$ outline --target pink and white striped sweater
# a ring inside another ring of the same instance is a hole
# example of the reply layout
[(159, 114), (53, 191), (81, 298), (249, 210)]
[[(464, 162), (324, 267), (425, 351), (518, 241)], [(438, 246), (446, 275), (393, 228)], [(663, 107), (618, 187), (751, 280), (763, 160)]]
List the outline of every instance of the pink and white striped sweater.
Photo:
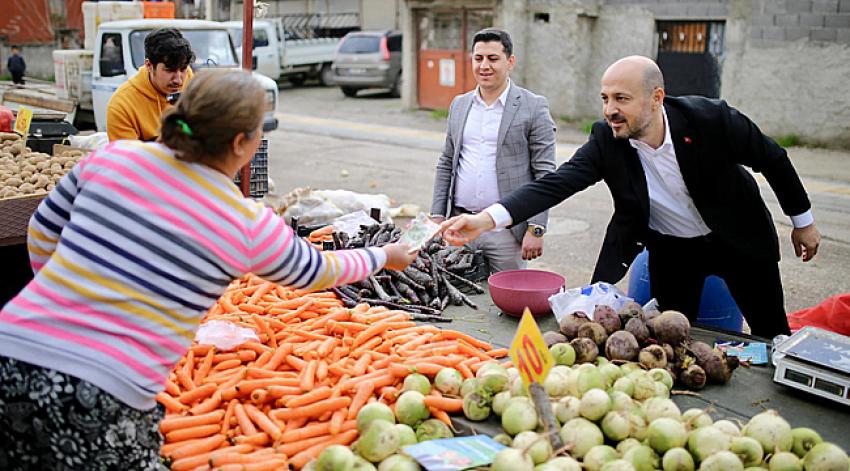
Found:
[(121, 140), (97, 151), (73, 168), (39, 206), (29, 223), (28, 246), (35, 279), (0, 311), (0, 355), (54, 369), (87, 380), (138, 410), (154, 407), (154, 396), (162, 390), (166, 377), (190, 344), (200, 319), (232, 280), (250, 272), (269, 280), (302, 289), (317, 290), (366, 278), (386, 264), (385, 253), (379, 248), (321, 253), (299, 238), (284, 221), (263, 205), (244, 198), (228, 177), (204, 165), (179, 161), (165, 145)]

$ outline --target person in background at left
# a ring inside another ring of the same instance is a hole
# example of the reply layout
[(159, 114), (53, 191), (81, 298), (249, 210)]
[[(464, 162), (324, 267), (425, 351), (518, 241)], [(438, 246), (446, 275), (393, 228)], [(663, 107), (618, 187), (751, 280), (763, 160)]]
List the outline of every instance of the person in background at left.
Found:
[(312, 291), (363, 280), (384, 267), (401, 270), (417, 258), (404, 243), (362, 249), (320, 252), (296, 234), (284, 220), (263, 204), (243, 197), (232, 181), (234, 174), (253, 157), (261, 140), (265, 92), (254, 76), (244, 71), (211, 70), (200, 72), (181, 99), (163, 117), (161, 142), (117, 141), (95, 151), (73, 168), (39, 206), (29, 223), (28, 247), (35, 278), (0, 311), (0, 470), (158, 470), (162, 437), (158, 426), (165, 410), (154, 399), (164, 388), (168, 375), (190, 346), (201, 319), (233, 280), (250, 273), (287, 286)]
[(155, 141), (160, 136), (160, 120), (164, 111), (169, 108), (192, 77), (193, 73), (190, 66), (196, 58), (188, 41), (176, 28), (161, 28), (148, 34), (144, 41), (145, 57), (144, 66), (140, 68), (137, 74), (118, 88), (108, 102), (106, 126), (109, 141), (124, 139), (147, 141)]
[(20, 54), (19, 48), (16, 46), (11, 46), (11, 54), (7, 62), (7, 68), (12, 78), (13, 83), (17, 85), (25, 85), (24, 77), (26, 70), (26, 65), (24, 59)]

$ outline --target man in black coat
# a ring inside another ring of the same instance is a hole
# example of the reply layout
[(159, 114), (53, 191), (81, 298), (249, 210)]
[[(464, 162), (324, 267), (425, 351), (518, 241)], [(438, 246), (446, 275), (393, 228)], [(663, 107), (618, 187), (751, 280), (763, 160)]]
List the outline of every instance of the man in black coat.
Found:
[(11, 54), (7, 62), (7, 68), (11, 75), (13, 83), (23, 85), (25, 80), (23, 78), (25, 73), (26, 67), (23, 57), (19, 55), (19, 49), (15, 46), (11, 46)]
[(612, 193), (615, 207), (591, 281), (619, 282), (645, 244), (649, 251), (650, 292), (662, 308), (679, 310), (695, 321), (705, 277), (713, 274), (723, 278), (755, 335), (767, 337), (789, 332), (778, 265), (780, 255), (777, 233), (754, 178), (743, 166), (762, 173), (775, 193), (784, 213), (791, 217), (794, 228), (790, 236), (797, 256), (809, 262), (816, 254), (821, 237), (814, 224), (809, 199), (784, 149), (762, 134), (753, 122), (723, 101), (697, 97), (665, 97), (662, 74), (653, 60), (633, 55), (613, 63), (602, 77), (601, 95), (605, 120), (595, 123), (588, 142), (558, 170), (518, 189), (480, 214), (454, 217), (443, 224), (446, 240), (461, 244), (492, 228), (509, 226), (551, 207), (603, 179)]

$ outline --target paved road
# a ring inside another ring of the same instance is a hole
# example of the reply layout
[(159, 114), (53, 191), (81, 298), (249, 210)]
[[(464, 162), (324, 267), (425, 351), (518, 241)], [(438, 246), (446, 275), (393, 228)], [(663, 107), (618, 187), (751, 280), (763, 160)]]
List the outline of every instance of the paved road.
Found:
[[(375, 92), (354, 99), (346, 98), (334, 87), (282, 88), (281, 97), (280, 129), (270, 134), (270, 174), (282, 192), (301, 186), (332, 189), (339, 188), (368, 193), (384, 193), (400, 203), (415, 203), (427, 212), (431, 197), (434, 164), (444, 141), (445, 121), (426, 111), (401, 111), (399, 100), (389, 98), (385, 93)], [(813, 305), (833, 294), (850, 291), (850, 153), (793, 147), (789, 152), (813, 200), (815, 217), (825, 239), (820, 254), (814, 261), (804, 264), (795, 258), (789, 242), (790, 228), (788, 219), (782, 214), (771, 190), (762, 182), (762, 192), (775, 219), (782, 246), (781, 268), (786, 294), (786, 307), (790, 311)], [(598, 184), (553, 208), (543, 257), (531, 266), (559, 272), (565, 276), (570, 287), (588, 282), (613, 207), (606, 186)], [(558, 162), (564, 162), (585, 139), (580, 132), (562, 125), (558, 132)]]

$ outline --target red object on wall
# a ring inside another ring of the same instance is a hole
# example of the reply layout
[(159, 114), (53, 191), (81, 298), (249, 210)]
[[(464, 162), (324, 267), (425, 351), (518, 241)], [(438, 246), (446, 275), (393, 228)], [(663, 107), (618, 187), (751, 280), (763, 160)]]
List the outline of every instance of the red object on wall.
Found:
[(8, 108), (4, 106), (0, 105), (0, 132), (12, 132), (12, 122), (15, 118), (13, 112)]
[(0, 35), (7, 35), (7, 44), (37, 44), (50, 43), (54, 41), (54, 32), (52, 28), (49, 11), (48, 0), (4, 0), (3, 7), (0, 11)]

